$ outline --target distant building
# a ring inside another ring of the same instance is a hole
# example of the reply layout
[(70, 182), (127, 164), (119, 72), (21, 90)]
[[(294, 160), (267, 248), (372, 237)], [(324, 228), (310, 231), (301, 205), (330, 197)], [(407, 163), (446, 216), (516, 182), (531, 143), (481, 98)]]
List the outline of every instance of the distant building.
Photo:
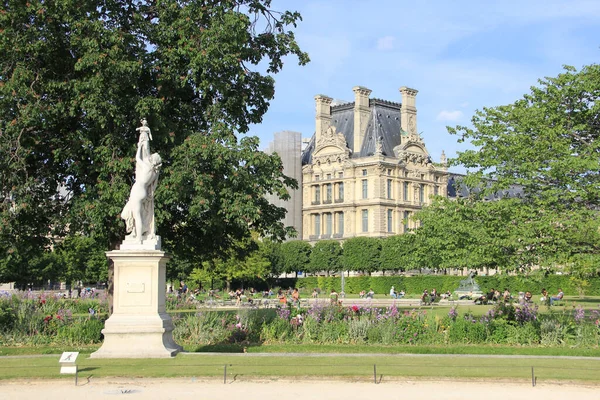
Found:
[(302, 154), (302, 215), (303, 239), (313, 242), (322, 239), (345, 239), (356, 236), (384, 237), (406, 232), (414, 223), (409, 219), (412, 214), (431, 202), (430, 195), (447, 196), (448, 173), (444, 154), (439, 164), (434, 164), (417, 129), (416, 90), (405, 87), (400, 88), (402, 103), (369, 98), (371, 90), (354, 86), (355, 102), (341, 103), (323, 95), (316, 95), (316, 126), (315, 133)]
[(280, 199), (275, 195), (271, 195), (267, 196), (270, 202), (275, 205), (286, 208), (288, 213), (283, 221), (285, 225), (294, 227), (298, 233), (298, 239), (301, 239), (302, 231), (302, 176), (301, 165), (302, 143), (301, 133), (289, 131), (282, 131), (274, 134), (274, 140), (270, 143), (266, 152), (270, 154), (277, 153), (282, 160), (284, 168), (283, 174), (298, 180), (298, 189), (288, 189), (290, 193), (291, 198), (286, 201)]

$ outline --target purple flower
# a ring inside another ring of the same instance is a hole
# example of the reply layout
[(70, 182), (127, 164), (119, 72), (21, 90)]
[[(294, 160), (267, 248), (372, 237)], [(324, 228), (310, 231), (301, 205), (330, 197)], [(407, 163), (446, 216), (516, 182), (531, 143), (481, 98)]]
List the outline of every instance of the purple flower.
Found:
[(449, 311), (448, 314), (449, 318), (453, 320), (457, 320), (456, 319), (458, 315), (458, 311), (457, 313), (456, 307), (453, 306)]

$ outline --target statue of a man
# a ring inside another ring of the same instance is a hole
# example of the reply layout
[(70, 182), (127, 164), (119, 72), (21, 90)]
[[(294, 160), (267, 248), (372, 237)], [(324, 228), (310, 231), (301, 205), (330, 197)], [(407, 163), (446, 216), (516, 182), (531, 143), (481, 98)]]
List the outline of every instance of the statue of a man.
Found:
[[(156, 188), (158, 180), (159, 172), (162, 162), (161, 158), (157, 153), (147, 156), (143, 155), (149, 152), (149, 147), (147, 141), (143, 142), (140, 134), (140, 140), (138, 144), (136, 156), (136, 167), (135, 182), (132, 186), (129, 199), (120, 216), (126, 221), (126, 231), (131, 234), (127, 237), (134, 239), (139, 243), (144, 239), (154, 239), (156, 235), (155, 231), (154, 216), (154, 192)], [(147, 133), (142, 131), (142, 134)]]

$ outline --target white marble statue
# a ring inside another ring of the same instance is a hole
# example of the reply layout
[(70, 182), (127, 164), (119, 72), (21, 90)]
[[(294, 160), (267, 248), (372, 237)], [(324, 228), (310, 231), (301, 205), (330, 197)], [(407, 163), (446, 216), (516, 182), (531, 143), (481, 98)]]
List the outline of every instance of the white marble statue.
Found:
[(143, 127), (137, 128), (140, 133), (140, 138), (138, 144), (136, 155), (136, 165), (135, 182), (132, 187), (128, 201), (123, 210), (120, 217), (126, 221), (126, 229), (129, 234), (126, 238), (126, 242), (133, 240), (140, 244), (145, 240), (150, 239), (156, 239), (155, 225), (154, 220), (154, 192), (158, 183), (159, 170), (162, 164), (161, 158), (156, 152), (150, 156), (149, 139), (151, 139), (150, 130), (147, 126), (145, 118), (142, 122)]
[(151, 130), (148, 126), (146, 119), (142, 119), (141, 122), (142, 126), (135, 129), (141, 134), (139, 136), (138, 147), (142, 147), (142, 158), (147, 159), (150, 157), (150, 146), (149, 141), (152, 140)]

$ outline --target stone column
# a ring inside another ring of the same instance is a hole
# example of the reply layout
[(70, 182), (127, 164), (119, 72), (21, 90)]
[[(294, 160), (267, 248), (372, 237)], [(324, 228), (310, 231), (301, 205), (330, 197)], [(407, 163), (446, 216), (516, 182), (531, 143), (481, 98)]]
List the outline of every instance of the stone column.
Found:
[[(401, 129), (409, 135), (417, 135), (417, 117), (416, 100), (417, 90), (402, 86), (399, 90), (402, 96), (401, 117)], [(407, 139), (407, 137), (401, 134), (401, 140), (403, 141)]]
[(366, 87), (358, 86), (352, 88), (355, 95), (354, 110), (354, 128), (353, 135), (354, 139), (353, 148), (354, 153), (359, 153), (361, 150), (365, 135), (366, 129), (370, 114), (369, 97), (372, 91)]
[(315, 130), (316, 140), (317, 144), (320, 140), (323, 133), (330, 127), (331, 123), (331, 103), (333, 99), (327, 96), (323, 95), (315, 95), (316, 111), (316, 125)]
[(171, 318), (167, 313), (165, 308), (166, 286), (166, 263), (170, 257), (161, 250), (117, 250), (105, 253), (114, 263), (114, 308), (113, 313), (105, 323), (103, 344), (99, 350), (91, 354), (90, 358), (162, 358), (171, 357), (183, 349), (175, 343), (172, 336), (173, 326)]

